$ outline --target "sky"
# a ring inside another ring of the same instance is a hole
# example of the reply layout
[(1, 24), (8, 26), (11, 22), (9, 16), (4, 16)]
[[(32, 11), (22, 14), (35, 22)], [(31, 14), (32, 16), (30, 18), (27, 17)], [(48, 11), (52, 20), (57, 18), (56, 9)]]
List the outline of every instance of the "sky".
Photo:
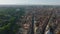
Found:
[(60, 5), (60, 0), (0, 0), (0, 5)]

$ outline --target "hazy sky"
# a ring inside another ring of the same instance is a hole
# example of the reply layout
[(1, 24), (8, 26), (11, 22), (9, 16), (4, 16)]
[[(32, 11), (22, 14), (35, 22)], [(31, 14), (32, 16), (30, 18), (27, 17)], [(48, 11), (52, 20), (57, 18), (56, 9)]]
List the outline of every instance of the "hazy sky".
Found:
[(37, 5), (42, 5), (40, 4), (47, 5), (60, 5), (60, 0), (0, 0), (0, 5), (5, 5), (3, 4), (7, 5), (6, 4), (16, 5), (14, 4), (19, 5), (34, 5), (32, 4)]

